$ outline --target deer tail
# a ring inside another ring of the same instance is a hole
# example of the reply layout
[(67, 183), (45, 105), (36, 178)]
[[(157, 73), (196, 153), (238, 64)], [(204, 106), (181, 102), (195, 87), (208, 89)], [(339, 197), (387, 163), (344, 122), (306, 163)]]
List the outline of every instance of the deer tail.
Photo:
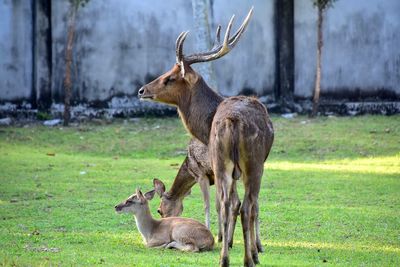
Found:
[(239, 126), (237, 122), (238, 121), (230, 120), (230, 131), (231, 135), (230, 142), (231, 140), (230, 151), (230, 158), (232, 161), (234, 166), (233, 169), (232, 175), (233, 179), (237, 180), (241, 177), (242, 171), (239, 165), (240, 158), (239, 153), (239, 130), (238, 128)]

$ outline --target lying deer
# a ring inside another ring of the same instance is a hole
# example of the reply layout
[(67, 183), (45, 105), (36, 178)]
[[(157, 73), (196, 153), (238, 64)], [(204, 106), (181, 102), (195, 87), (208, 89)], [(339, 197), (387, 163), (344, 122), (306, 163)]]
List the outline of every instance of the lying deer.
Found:
[(197, 221), (192, 219), (175, 217), (165, 218), (158, 220), (153, 219), (148, 204), (148, 200), (150, 200), (154, 197), (155, 191), (153, 190), (148, 192), (143, 195), (141, 191), (136, 188), (136, 194), (131, 195), (127, 200), (115, 206), (115, 210), (119, 213), (125, 212), (134, 214), (137, 227), (141, 234), (145, 243), (148, 247), (171, 248), (175, 248), (181, 250), (195, 252), (209, 250), (213, 250), (214, 240), (213, 235), (204, 225)]
[[(210, 228), (210, 208), (209, 187), (214, 184), (214, 175), (211, 167), (209, 158), (208, 147), (193, 137), (190, 141), (188, 148), (188, 153), (177, 174), (169, 191), (166, 192), (166, 188), (163, 182), (158, 179), (154, 179), (153, 182), (155, 190), (161, 198), (161, 202), (157, 211), (163, 218), (168, 217), (176, 217), (181, 215), (183, 211), (183, 199), (190, 194), (191, 189), (196, 182), (199, 184), (203, 196), (205, 219), (205, 224), (209, 230)], [(259, 221), (256, 217), (256, 242), (259, 253), (264, 251), (261, 243), (259, 229)], [(234, 227), (232, 227), (229, 238), (229, 246), (232, 247), (233, 241)], [(218, 242), (222, 241), (221, 229), (218, 230)], [(234, 221), (236, 222), (236, 214)]]
[[(191, 68), (191, 64), (210, 61), (220, 58), (230, 52), (238, 42), (247, 26), (253, 10), (251, 9), (244, 21), (235, 34), (231, 38), (230, 33), (234, 17), (229, 21), (222, 45), (220, 41), (220, 27), (217, 28), (216, 46), (208, 52), (193, 54), (186, 57), (183, 53), (183, 44), (189, 32), (182, 32), (176, 40), (176, 63), (171, 70), (139, 89), (138, 93), (139, 99), (156, 101), (176, 106), (182, 121), (188, 131), (209, 148), (211, 166), (215, 177), (217, 201), (220, 206), (219, 214), (221, 219), (222, 239), (222, 246), (220, 260), (220, 266), (229, 266), (229, 234), (234, 224), (234, 216), (240, 211), (245, 248), (244, 261), (244, 266), (253, 266), (258, 263), (258, 252), (255, 235), (255, 222), (258, 215), (258, 198), (264, 166), (272, 145), (274, 136), (273, 127), (266, 108), (260, 101), (253, 97), (235, 96), (224, 99), (208, 86), (200, 75)], [(245, 192), (241, 206), (236, 187), (236, 182), (242, 177)]]

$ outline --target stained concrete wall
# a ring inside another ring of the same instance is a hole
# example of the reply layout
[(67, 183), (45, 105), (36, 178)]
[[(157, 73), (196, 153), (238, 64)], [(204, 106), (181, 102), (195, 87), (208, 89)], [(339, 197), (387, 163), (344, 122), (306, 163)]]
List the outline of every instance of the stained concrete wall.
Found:
[[(117, 4), (111, 1), (90, 1), (88, 5), (79, 11), (76, 24), (77, 29), (76, 33), (77, 37), (74, 49), (75, 98), (80, 100), (95, 101), (101, 101), (106, 100), (116, 95), (134, 95), (140, 86), (171, 68), (175, 62), (175, 40), (181, 31), (187, 30), (191, 31), (185, 43), (184, 50), (188, 53), (193, 52), (195, 37), (193, 33), (193, 20), (191, 2), (186, 0), (159, 1), (141, 1), (119, 0)], [(232, 95), (237, 94), (244, 88), (250, 88), (261, 95), (268, 89), (272, 91), (274, 81), (273, 24), (273, 1), (253, 1), (246, 3), (239, 1), (234, 2), (223, 0), (215, 3), (210, 7), (215, 17), (210, 18), (215, 30), (217, 22), (225, 26), (234, 12), (237, 16), (234, 32), (253, 3), (256, 7), (256, 11), (247, 31), (240, 43), (231, 54), (214, 64), (218, 83), (218, 90), (225, 94)], [(64, 53), (66, 34), (66, 14), (68, 7), (66, 1), (54, 1), (52, 8), (53, 56), (53, 96), (59, 100), (63, 89), (62, 79), (64, 72)], [(264, 54), (270, 55), (265, 58)]]
[(214, 16), (212, 29), (215, 30), (218, 24), (226, 26), (232, 14), (236, 15), (235, 20), (236, 26), (231, 30), (236, 31), (237, 27), (242, 22), (250, 7), (254, 5), (254, 13), (246, 31), (243, 35), (241, 40), (232, 52), (226, 56), (213, 63), (217, 79), (219, 91), (225, 95), (236, 95), (247, 91), (259, 95), (272, 94), (275, 81), (275, 44), (274, 21), (274, 1), (270, 0), (250, 1), (244, 1), (214, 0), (213, 12)]
[[(91, 1), (83, 9), (79, 10), (76, 23), (76, 40), (74, 46), (74, 64), (73, 68), (75, 93), (75, 98), (80, 100), (95, 101), (102, 101), (118, 94), (135, 94), (141, 84), (168, 69), (174, 62), (174, 39), (177, 35), (179, 30), (190, 28), (191, 12), (178, 12), (176, 8), (177, 4), (181, 4), (181, 9), (190, 10), (190, 2), (177, 0), (169, 1), (157, 1), (153, 2), (141, 1), (120, 0), (117, 5), (114, 1)], [(57, 98), (62, 94), (63, 86), (65, 44), (66, 40), (66, 25), (68, 6), (66, 1), (54, 1), (52, 8), (53, 46), (53, 95)], [(179, 20), (179, 27), (175, 24)]]
[(32, 16), (32, 1), (28, 0), (2, 0), (0, 3), (0, 101), (23, 100), (30, 100), (32, 93)]
[[(113, 96), (134, 96), (141, 85), (169, 69), (175, 62), (175, 39), (182, 30), (191, 31), (185, 44), (186, 53), (193, 52), (194, 43), (192, 7), (190, 0), (156, 0), (152, 1), (120, 0), (116, 1), (92, 0), (78, 14), (76, 24), (76, 37), (74, 48), (73, 76), (74, 80), (74, 99), (78, 102), (91, 102), (94, 106), (112, 103)], [(400, 42), (398, 31), (400, 27), (400, 2), (396, 0), (354, 0), (350, 1), (338, 0), (333, 9), (328, 9), (324, 26), (325, 44), (323, 54), (322, 92), (341, 98), (351, 95), (388, 95), (400, 100), (400, 51), (397, 46)], [(51, 9), (49, 13), (37, 3), (49, 3), (43, 0), (0, 0), (0, 102), (23, 100), (46, 104), (45, 98), (51, 98), (51, 101), (61, 103), (63, 99), (63, 84), (65, 48), (67, 29), (68, 0), (51, 1)], [(254, 0), (250, 1), (230, 0), (210, 0), (212, 37), (218, 22), (225, 27), (232, 13), (236, 14), (235, 31), (250, 7), (254, 4), (255, 12), (247, 30), (237, 47), (228, 55), (212, 64), (217, 76), (217, 88), (224, 96), (250, 92), (260, 95), (271, 95), (275, 86), (276, 68), (275, 8), (277, 0)], [(295, 0), (295, 96), (305, 98), (312, 96), (315, 73), (316, 29), (316, 11), (308, 0)], [(43, 19), (46, 14), (51, 16), (49, 20)], [(47, 36), (47, 28), (51, 34)]]
[[(321, 90), (322, 94), (335, 95), (339, 97), (352, 98), (375, 96), (395, 96), (400, 97), (400, 36), (399, 32), (400, 26), (400, 1), (394, 0), (354, 0), (348, 1), (340, 0), (335, 2), (333, 8), (328, 9), (323, 26), (324, 42), (322, 60), (322, 73)], [(295, 95), (302, 97), (308, 97), (312, 95), (315, 80), (316, 56), (317, 10), (310, 5), (310, 0), (295, 0)]]
[(52, 51), (51, 47), (52, 43), (51, 30), (51, 1), (45, 0), (35, 0), (33, 7), (33, 14), (32, 22), (34, 30), (34, 43), (33, 56), (34, 60), (32, 68), (33, 68), (33, 86), (35, 89), (35, 93), (36, 107), (41, 110), (46, 110), (52, 105), (51, 82)]

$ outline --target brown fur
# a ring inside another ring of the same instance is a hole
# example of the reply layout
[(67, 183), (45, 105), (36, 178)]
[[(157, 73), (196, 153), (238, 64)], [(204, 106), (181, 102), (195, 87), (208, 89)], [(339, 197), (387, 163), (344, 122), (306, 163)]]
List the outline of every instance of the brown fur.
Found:
[[(175, 65), (171, 70), (150, 83), (142, 87), (139, 91), (139, 93), (143, 92), (140, 96), (141, 99), (147, 99), (172, 105), (178, 107), (178, 112), (188, 132), (206, 145), (208, 145), (209, 139), (209, 133), (215, 112), (218, 106), (223, 100), (223, 98), (210, 89), (201, 76), (198, 75), (190, 66), (186, 66), (186, 73), (183, 78), (180, 74), (180, 69), (179, 65)], [(171, 81), (165, 84), (166, 80)]]
[[(212, 170), (209, 155), (208, 147), (193, 137), (190, 141), (188, 148), (188, 153), (177, 174), (169, 191), (166, 191), (165, 186), (160, 180), (154, 178), (154, 185), (156, 190), (160, 196), (161, 202), (157, 212), (164, 218), (180, 216), (183, 211), (183, 200), (190, 192), (192, 186), (197, 182), (200, 186), (203, 196), (205, 215), (205, 223), (208, 228), (210, 224), (209, 205), (209, 186), (214, 184), (214, 174)], [(256, 236), (256, 240), (258, 251), (263, 252), (263, 247), (260, 240), (259, 231), (259, 221), (257, 217), (256, 222), (256, 227), (257, 231)], [(232, 247), (233, 241), (234, 227), (230, 233), (229, 242), (229, 246)], [(222, 242), (222, 233), (220, 228), (218, 234), (218, 240)]]
[[(252, 266), (258, 262), (256, 240), (256, 232), (255, 221), (258, 216), (258, 196), (265, 161), (272, 146), (274, 135), (273, 128), (266, 109), (256, 98), (241, 96), (224, 99), (216, 94), (190, 66), (185, 66), (186, 73), (184, 77), (179, 77), (171, 84), (167, 86), (160, 86), (160, 80), (164, 75), (140, 89), (139, 96), (149, 97), (153, 100), (177, 106), (184, 125), (191, 134), (209, 147), (210, 156), (212, 169), (214, 173), (217, 189), (217, 205), (221, 219), (222, 237), (223, 244), (221, 254), (221, 266), (229, 266), (228, 250), (229, 244), (229, 236), (235, 224), (235, 219), (239, 212), (240, 202), (236, 190), (236, 178), (240, 175), (243, 181), (245, 192), (240, 212), (245, 243), (245, 253), (244, 262), (245, 266)], [(180, 72), (176, 64), (173, 69), (166, 74), (176, 77)]]
[(167, 193), (165, 189), (165, 186), (161, 180), (155, 179), (153, 181), (156, 192), (160, 195), (161, 201), (158, 212), (162, 217), (181, 216), (183, 209), (183, 199), (190, 194), (191, 187), (197, 182), (200, 186), (201, 190), (203, 194), (204, 206), (206, 218), (206, 225), (209, 229), (209, 186), (214, 184), (214, 176), (211, 167), (208, 154), (208, 148), (198, 140), (193, 138), (190, 142), (188, 148), (188, 153), (178, 172), (170, 189)]
[(216, 202), (220, 220), (219, 224), (222, 230), (222, 247), (220, 261), (220, 266), (229, 266), (228, 248), (229, 244), (229, 237), (234, 228), (239, 209), (241, 204), (236, 189), (237, 178), (242, 177), (245, 190), (241, 212), (241, 217), (245, 247), (244, 266), (253, 266), (258, 263), (258, 251), (256, 245), (255, 231), (258, 231), (255, 221), (258, 215), (258, 197), (265, 160), (269, 154), (273, 141), (273, 128), (266, 109), (257, 99), (248, 97), (231, 97), (224, 100), (205, 84), (202, 78), (189, 66), (194, 63), (207, 62), (220, 58), (229, 53), (235, 46), (245, 30), (253, 13), (252, 7), (243, 22), (232, 38), (230, 34), (234, 16), (230, 20), (222, 43), (219, 42), (220, 26), (217, 30), (216, 46), (209, 51), (187, 55), (183, 55), (183, 44), (189, 32), (182, 32), (178, 37), (176, 43), (176, 65), (167, 73), (139, 90), (138, 94), (141, 99), (149, 99), (177, 106), (181, 118), (187, 130), (196, 138), (209, 147), (211, 164), (215, 177), (217, 198)]
[(182, 250), (195, 252), (213, 249), (214, 239), (210, 231), (201, 223), (192, 219), (175, 217), (165, 218), (158, 220), (153, 219), (149, 210), (148, 201), (152, 199), (154, 195), (154, 190), (148, 192), (144, 195), (138, 190), (136, 190), (136, 194), (131, 195), (128, 199), (115, 206), (115, 210), (120, 213), (125, 212), (134, 214), (137, 226), (145, 242), (148, 247), (174, 248)]

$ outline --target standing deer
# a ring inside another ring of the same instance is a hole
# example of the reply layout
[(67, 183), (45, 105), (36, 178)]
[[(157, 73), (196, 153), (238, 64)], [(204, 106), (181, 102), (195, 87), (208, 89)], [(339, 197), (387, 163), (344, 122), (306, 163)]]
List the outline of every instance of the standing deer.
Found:
[[(181, 215), (183, 211), (183, 199), (190, 194), (191, 187), (197, 182), (199, 185), (203, 196), (205, 219), (205, 224), (209, 230), (210, 228), (210, 209), (209, 186), (214, 184), (214, 174), (212, 170), (209, 158), (208, 147), (193, 137), (190, 141), (188, 148), (188, 153), (177, 174), (169, 191), (166, 192), (165, 184), (159, 179), (153, 179), (154, 188), (162, 200), (157, 211), (163, 218), (168, 217), (176, 217)], [(261, 243), (259, 229), (259, 221), (256, 217), (256, 242), (259, 253), (264, 251)], [(229, 236), (229, 246), (232, 247), (233, 241), (234, 227), (232, 227)], [(221, 229), (218, 230), (218, 240), (222, 241)], [(237, 213), (234, 220), (236, 222)]]
[(154, 190), (148, 192), (143, 195), (141, 191), (136, 188), (136, 194), (131, 195), (127, 200), (115, 206), (115, 210), (119, 213), (125, 212), (134, 214), (137, 227), (141, 234), (145, 242), (148, 247), (173, 248), (185, 251), (190, 251), (195, 252), (209, 250), (213, 250), (214, 240), (212, 233), (202, 224), (195, 220), (187, 218), (172, 217), (159, 220), (155, 220), (151, 215), (147, 200), (151, 200), (154, 196), (155, 192)]
[[(229, 266), (229, 233), (234, 225), (233, 217), (240, 211), (244, 241), (244, 266), (253, 266), (259, 262), (255, 234), (255, 221), (258, 215), (258, 198), (264, 166), (272, 145), (274, 136), (273, 127), (266, 109), (260, 101), (253, 97), (235, 96), (224, 99), (209, 87), (200, 75), (191, 68), (191, 64), (210, 61), (220, 58), (230, 52), (238, 42), (247, 26), (253, 10), (251, 9), (243, 23), (231, 38), (230, 33), (234, 17), (229, 21), (222, 45), (219, 41), (220, 25), (217, 29), (216, 39), (217, 43), (210, 51), (187, 56), (183, 55), (183, 44), (189, 32), (182, 32), (176, 40), (176, 63), (171, 70), (139, 89), (138, 98), (145, 100), (151, 100), (176, 106), (182, 121), (188, 131), (209, 148), (211, 166), (215, 177), (217, 201), (220, 206), (219, 212), (221, 220), (222, 238), (222, 247), (220, 257), (220, 266)], [(236, 187), (236, 183), (239, 178), (242, 178), (245, 193), (241, 207)]]

